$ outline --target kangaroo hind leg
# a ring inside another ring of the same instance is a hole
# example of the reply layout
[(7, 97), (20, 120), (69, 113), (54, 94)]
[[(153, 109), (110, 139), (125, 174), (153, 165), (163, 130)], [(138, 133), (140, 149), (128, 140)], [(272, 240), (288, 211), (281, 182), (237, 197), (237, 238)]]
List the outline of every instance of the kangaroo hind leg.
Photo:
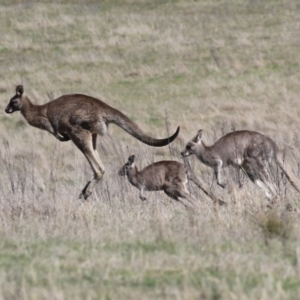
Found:
[(167, 195), (173, 199), (182, 203), (185, 207), (194, 208), (195, 208), (195, 199), (192, 199), (194, 198), (190, 196), (184, 185), (170, 185), (168, 188), (164, 189), (164, 191)]
[(89, 132), (80, 128), (75, 131), (74, 129), (70, 132), (68, 132), (69, 136), (74, 143), (81, 151), (87, 159), (94, 173), (94, 177), (86, 184), (79, 197), (86, 199), (90, 196), (95, 186), (100, 180), (105, 173), (105, 169), (99, 157), (96, 153), (96, 138)]
[(270, 170), (269, 165), (267, 161), (258, 161), (258, 164), (260, 168), (260, 177), (264, 183), (269, 189), (273, 195), (272, 199), (274, 202), (274, 200), (278, 194), (278, 190), (272, 179), (270, 175)]
[(93, 134), (92, 137), (92, 141), (94, 153), (96, 158), (97, 158), (98, 162), (98, 163), (104, 171), (104, 169), (105, 169), (99, 156), (97, 149), (97, 134)]
[(242, 167), (242, 168), (245, 172), (251, 181), (257, 185), (265, 194), (265, 195), (268, 200), (272, 200), (273, 198), (273, 194), (269, 187), (266, 185), (264, 181), (265, 181), (261, 175), (262, 175), (261, 167), (255, 159), (250, 157), (246, 157), (244, 161)]

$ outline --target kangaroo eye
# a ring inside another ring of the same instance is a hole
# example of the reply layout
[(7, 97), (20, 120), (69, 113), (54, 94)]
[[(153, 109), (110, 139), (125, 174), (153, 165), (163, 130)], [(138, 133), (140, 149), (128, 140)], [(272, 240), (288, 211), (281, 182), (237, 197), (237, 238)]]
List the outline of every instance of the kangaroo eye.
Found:
[(185, 147), (187, 148), (185, 149), (190, 150), (191, 148), (191, 146), (189, 145)]

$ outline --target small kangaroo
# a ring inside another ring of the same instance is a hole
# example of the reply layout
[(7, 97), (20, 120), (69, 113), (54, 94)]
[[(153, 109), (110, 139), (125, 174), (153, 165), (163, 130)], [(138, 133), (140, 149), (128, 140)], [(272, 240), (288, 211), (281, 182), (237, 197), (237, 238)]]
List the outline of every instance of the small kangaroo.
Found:
[(131, 155), (128, 159), (128, 162), (119, 170), (118, 175), (122, 176), (126, 175), (130, 183), (141, 191), (140, 192), (139, 196), (141, 200), (146, 200), (143, 194), (144, 191), (157, 191), (162, 190), (170, 197), (180, 202), (189, 207), (194, 207), (195, 199), (188, 193), (187, 187), (188, 179), (192, 181), (217, 204), (222, 205), (227, 204), (221, 200), (217, 199), (213, 193), (209, 191), (204, 182), (193, 174), (192, 170), (185, 167), (182, 163), (175, 161), (160, 161), (149, 165), (140, 171), (137, 168), (134, 162), (135, 160), (135, 155)]
[(268, 200), (272, 200), (276, 195), (276, 189), (272, 182), (267, 168), (273, 159), (285, 174), (292, 185), (300, 193), (300, 184), (299, 179), (294, 175), (290, 166), (284, 163), (282, 154), (273, 140), (267, 136), (254, 131), (250, 131), (244, 130), (232, 132), (220, 138), (216, 143), (211, 146), (206, 146), (202, 140), (202, 130), (199, 130), (196, 136), (186, 144), (185, 150), (181, 153), (182, 157), (189, 156), (195, 154), (200, 161), (206, 165), (214, 169), (214, 174), (217, 180), (217, 184), (224, 188), (225, 186), (221, 179), (221, 168), (231, 165), (237, 168), (241, 168), (248, 176), (251, 181), (264, 191)]
[(107, 133), (109, 123), (113, 123), (119, 126), (125, 131), (140, 141), (150, 146), (161, 147), (171, 143), (178, 135), (180, 128), (179, 126), (175, 133), (170, 137), (163, 139), (156, 139), (148, 136), (131, 120), (121, 112), (98, 99), (86, 95), (78, 94), (74, 94), (64, 95), (54, 100), (42, 105), (36, 105), (32, 103), (26, 95), (23, 95), (24, 89), (22, 85), (16, 86), (16, 94), (11, 99), (5, 110), (6, 113), (10, 114), (16, 111), (21, 111), (21, 113), (30, 125), (49, 132), (62, 142), (72, 140), (75, 145), (80, 149), (87, 159), (94, 173), (93, 179), (88, 182), (80, 194), (79, 198), (87, 199), (91, 194), (94, 187), (100, 180), (104, 174), (105, 170), (96, 150), (97, 142), (97, 134), (102, 136)]

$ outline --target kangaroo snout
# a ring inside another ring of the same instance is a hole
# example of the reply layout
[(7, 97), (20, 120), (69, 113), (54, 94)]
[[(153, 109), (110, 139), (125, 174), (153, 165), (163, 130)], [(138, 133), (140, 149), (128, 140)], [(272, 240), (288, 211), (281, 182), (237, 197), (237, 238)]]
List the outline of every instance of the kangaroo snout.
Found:
[(191, 153), (184, 150), (184, 152), (183, 150), (180, 154), (181, 156), (179, 157), (183, 158), (188, 156), (192, 154)]
[(13, 113), (13, 110), (11, 106), (9, 105), (8, 105), (5, 110), (5, 112), (9, 114)]

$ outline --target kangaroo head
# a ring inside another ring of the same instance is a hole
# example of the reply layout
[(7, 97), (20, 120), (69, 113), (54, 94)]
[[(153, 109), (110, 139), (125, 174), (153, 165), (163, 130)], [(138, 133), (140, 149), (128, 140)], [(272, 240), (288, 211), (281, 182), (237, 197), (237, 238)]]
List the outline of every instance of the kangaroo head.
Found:
[(10, 101), (5, 110), (6, 113), (12, 113), (16, 111), (20, 111), (22, 109), (23, 103), (22, 99), (23, 95), (24, 89), (22, 85), (18, 85), (16, 88), (16, 93), (10, 100)]
[(191, 155), (195, 153), (198, 146), (201, 142), (202, 138), (202, 129), (200, 129), (197, 133), (197, 135), (186, 144), (185, 149), (181, 152), (181, 156), (184, 157), (190, 156)]
[(135, 159), (135, 155), (131, 155), (128, 159), (128, 162), (118, 171), (118, 175), (121, 176), (125, 176), (128, 172), (129, 170), (134, 168), (135, 166), (134, 161)]

